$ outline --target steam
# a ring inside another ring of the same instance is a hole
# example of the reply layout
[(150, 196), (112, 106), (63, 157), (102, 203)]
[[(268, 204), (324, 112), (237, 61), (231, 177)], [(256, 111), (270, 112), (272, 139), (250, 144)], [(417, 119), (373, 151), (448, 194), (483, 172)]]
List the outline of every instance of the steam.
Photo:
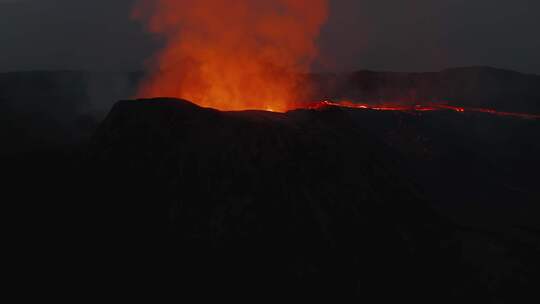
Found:
[(318, 54), (316, 41), (327, 18), (327, 0), (157, 0), (139, 0), (133, 12), (133, 18), (145, 23), (149, 32), (165, 40), (165, 46), (147, 62), (151, 74), (139, 89), (139, 97), (175, 97), (187, 99), (201, 105), (226, 110), (259, 109), (282, 111), (292, 108), (307, 88), (299, 85), (301, 75), (307, 73)]

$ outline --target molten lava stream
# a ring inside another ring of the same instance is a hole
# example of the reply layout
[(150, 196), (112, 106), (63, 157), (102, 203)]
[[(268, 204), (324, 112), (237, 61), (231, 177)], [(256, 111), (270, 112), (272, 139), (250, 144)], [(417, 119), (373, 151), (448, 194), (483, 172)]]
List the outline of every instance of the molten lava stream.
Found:
[(318, 109), (326, 107), (338, 107), (360, 109), (366, 109), (380, 111), (390, 111), (413, 112), (440, 111), (453, 111), (461, 113), (470, 112), (484, 113), (499, 116), (504, 116), (525, 119), (540, 119), (540, 115), (536, 114), (519, 113), (513, 112), (498, 111), (493, 109), (481, 108), (470, 108), (454, 106), (446, 104), (409, 105), (392, 104), (386, 105), (372, 105), (364, 103), (358, 103), (347, 101), (338, 102), (324, 101), (316, 104), (310, 107), (312, 109)]

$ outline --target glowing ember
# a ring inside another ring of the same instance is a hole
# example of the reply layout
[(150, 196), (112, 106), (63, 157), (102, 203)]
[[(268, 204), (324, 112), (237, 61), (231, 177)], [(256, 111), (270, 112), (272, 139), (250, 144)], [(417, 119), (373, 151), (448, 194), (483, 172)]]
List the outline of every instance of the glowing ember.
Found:
[(470, 112), (485, 113), (500, 116), (505, 116), (526, 119), (540, 119), (540, 115), (534, 114), (521, 113), (498, 111), (493, 109), (481, 108), (469, 108), (447, 105), (449, 104), (437, 104), (433, 103), (425, 105), (405, 105), (399, 104), (377, 105), (373, 105), (362, 103), (358, 103), (347, 101), (337, 102), (327, 101), (323, 101), (310, 106), (311, 109), (319, 109), (327, 107), (339, 107), (361, 109), (365, 109), (381, 111), (390, 111), (413, 112), (439, 111), (446, 110), (453, 111), (461, 113), (466, 112)]
[(134, 18), (145, 23), (149, 32), (156, 35), (164, 40), (164, 47), (149, 63), (151, 75), (140, 88), (138, 97), (175, 97), (190, 100), (202, 106), (225, 110), (259, 109), (263, 110), (284, 111), (294, 108), (294, 102), (309, 89), (299, 84), (302, 73), (307, 73), (318, 52), (315, 42), (327, 17), (327, 0), (269, 0), (265, 1), (237, 0), (138, 0), (133, 14)]

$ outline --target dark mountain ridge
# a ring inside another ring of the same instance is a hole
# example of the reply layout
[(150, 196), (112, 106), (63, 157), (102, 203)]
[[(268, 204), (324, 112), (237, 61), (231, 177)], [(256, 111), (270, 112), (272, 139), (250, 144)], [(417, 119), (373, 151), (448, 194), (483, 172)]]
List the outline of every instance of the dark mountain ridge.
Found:
[[(9, 181), (4, 187), (20, 217), (9, 230), (25, 233), (18, 241), (29, 247), (22, 255), (31, 267), (55, 265), (41, 273), (61, 272), (68, 277), (99, 276), (101, 284), (117, 288), (119, 281), (137, 285), (151, 278), (170, 289), (208, 298), (263, 297), (290, 294), (302, 299), (366, 298), (371, 295), (387, 300), (406, 298), (426, 302), (454, 302), (465, 299), (514, 303), (533, 296), (532, 280), (539, 272), (537, 257), (540, 250), (537, 225), (539, 195), (535, 180), (539, 167), (538, 121), (495, 116), (483, 113), (458, 113), (445, 110), (427, 113), (389, 112), (328, 107), (317, 110), (298, 110), (282, 114), (259, 111), (221, 112), (174, 99), (119, 102), (100, 125), (101, 116), (93, 112), (90, 100), (113, 100), (124, 92), (111, 84), (103, 94), (89, 94), (85, 79), (70, 71), (53, 78), (47, 72), (12, 78), (1, 90), (2, 113), (2, 168)], [(380, 87), (380, 74), (363, 92)], [(96, 87), (111, 83), (96, 76)], [(497, 230), (482, 223), (487, 219), (498, 225)]]
[[(21, 152), (26, 145), (30, 149), (35, 149), (37, 145), (56, 145), (60, 143), (73, 143), (88, 139), (97, 125), (105, 116), (116, 100), (131, 98), (136, 92), (137, 86), (144, 77), (142, 72), (123, 73), (118, 72), (54, 71), (28, 71), (20, 72), (0, 73), (0, 135), (9, 141), (4, 152)], [(304, 84), (313, 88), (310, 94), (300, 98), (309, 102), (331, 99), (338, 101), (343, 99), (374, 104), (388, 103), (424, 104), (434, 102), (441, 102), (457, 106), (489, 108), (501, 111), (540, 114), (540, 76), (484, 67), (471, 67), (444, 70), (440, 72), (422, 73), (405, 73), (362, 71), (349, 74), (318, 74), (307, 75)]]
[(99, 128), (90, 147), (89, 158), (93, 174), (100, 175), (95, 213), (109, 213), (109, 233), (116, 232), (126, 240), (167, 246), (165, 253), (183, 257), (181, 262), (173, 258), (171, 267), (185, 272), (181, 277), (185, 279), (202, 276), (203, 281), (186, 285), (197, 290), (209, 288), (232, 295), (292, 296), (298, 299), (334, 298), (359, 299), (370, 295), (385, 298), (395, 295), (381, 295), (384, 289), (391, 288), (409, 296), (425, 295), (422, 301), (432, 298), (436, 292), (451, 292), (456, 286), (451, 283), (456, 274), (450, 265), (460, 266), (452, 236), (453, 225), (435, 212), (416, 194), (413, 187), (399, 173), (394, 152), (376, 138), (358, 129), (341, 109), (301, 110), (283, 114), (257, 111), (225, 112), (202, 108), (182, 100), (157, 99), (118, 102)]

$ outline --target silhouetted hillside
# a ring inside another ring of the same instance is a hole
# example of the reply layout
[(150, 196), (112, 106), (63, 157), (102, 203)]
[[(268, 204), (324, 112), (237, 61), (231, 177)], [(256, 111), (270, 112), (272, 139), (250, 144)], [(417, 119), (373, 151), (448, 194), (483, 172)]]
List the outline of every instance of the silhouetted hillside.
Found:
[[(64, 71), (30, 71), (24, 72), (0, 73), (0, 135), (10, 144), (6, 145), (10, 151), (19, 151), (44, 145), (56, 145), (60, 143), (72, 143), (88, 137), (117, 100), (131, 98), (135, 93), (140, 80), (144, 77), (143, 73)], [(306, 80), (314, 90), (312, 95), (303, 97), (306, 101), (319, 101), (327, 99), (346, 99), (371, 103), (382, 103), (391, 102), (414, 103), (445, 102), (460, 106), (492, 108), (503, 111), (533, 113), (540, 114), (540, 76), (490, 68), (478, 67), (452, 69), (431, 73), (403, 73), (360, 71), (352, 74), (330, 75), (309, 75)]]
[(89, 138), (97, 125), (104, 117), (116, 100), (130, 97), (135, 90), (140, 73), (119, 73), (68, 71), (30, 71), (22, 72), (0, 73), (0, 135), (4, 142), (2, 154), (18, 152), (27, 152), (32, 150), (45, 148), (49, 149), (55, 146), (78, 143)]
[(217, 290), (225, 298), (248, 296), (281, 297), (290, 295), (298, 299), (334, 298), (359, 299), (369, 296), (392, 299), (395, 294), (383, 294), (388, 287), (405, 296), (425, 294), (427, 300), (438, 292), (452, 292), (448, 280), (455, 275), (452, 265), (458, 265), (458, 257), (453, 250), (453, 226), (429, 208), (397, 170), (395, 154), (381, 142), (358, 129), (340, 108), (317, 111), (296, 111), (285, 114), (252, 111), (244, 112), (222, 112), (201, 108), (183, 100), (163, 100), (127, 101), (118, 103), (100, 127), (90, 149), (91, 168), (100, 179), (95, 201), (97, 214), (109, 214), (110, 234), (118, 233), (119, 238), (143, 244), (163, 241), (169, 250), (164, 258), (177, 275), (175, 280), (185, 280), (182, 292)]
[(400, 164), (405, 166), (409, 176), (414, 178), (433, 204), (444, 209), (445, 214), (450, 214), (461, 223), (496, 226), (513, 225), (528, 225), (540, 229), (537, 219), (540, 214), (540, 190), (537, 186), (537, 176), (540, 171), (540, 143), (537, 139), (540, 133), (540, 120), (519, 119), (481, 113), (442, 111), (412, 113), (397, 111), (347, 110), (356, 125), (396, 149), (402, 157)]
[[(515, 303), (535, 298), (534, 279), (539, 273), (540, 240), (536, 218), (540, 215), (536, 174), (540, 170), (539, 121), (477, 113), (442, 111), (414, 113), (328, 107), (317, 110), (298, 110), (282, 114), (258, 111), (224, 112), (201, 108), (184, 100), (164, 99), (118, 102), (95, 133), (101, 114), (96, 114), (85, 76), (76, 72), (2, 75), (2, 136), (4, 147), (0, 159), (6, 182), (9, 234), (24, 261), (18, 274), (37, 273), (36, 280), (47, 281), (82, 294), (110, 291), (123, 294), (120, 284), (131, 290), (158, 284), (163, 293), (207, 299), (268, 298), (319, 299), (413, 299), (419, 302), (455, 303), (465, 301)], [(428, 75), (481, 74), (478, 78), (530, 77), (509, 72), (480, 72), (474, 69), (442, 72)], [(366, 86), (362, 91), (371, 94), (386, 85), (400, 88), (401, 80), (394, 82), (361, 80)], [(338, 83), (319, 75), (322, 91), (336, 88)], [(113, 96), (122, 90), (110, 89), (94, 96)], [(101, 78), (97, 87), (107, 87), (110, 80)], [(50, 278), (50, 273), (59, 274), (60, 279)], [(486, 96), (494, 93), (485, 85)], [(475, 90), (462, 91), (473, 96)]]

